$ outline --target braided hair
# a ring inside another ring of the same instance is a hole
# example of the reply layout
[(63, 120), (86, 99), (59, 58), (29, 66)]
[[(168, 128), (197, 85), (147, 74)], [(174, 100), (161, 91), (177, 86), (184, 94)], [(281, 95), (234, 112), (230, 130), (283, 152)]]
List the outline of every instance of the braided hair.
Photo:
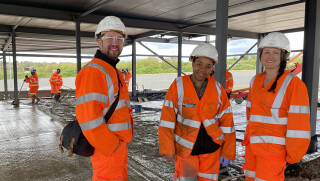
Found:
[[(271, 86), (269, 90), (268, 88), (268, 92), (272, 92), (275, 93), (275, 87), (276, 89), (278, 79), (284, 74), (284, 71), (286, 67), (287, 62), (288, 52), (286, 51), (281, 51), (280, 60), (280, 65), (277, 76), (275, 80)], [(261, 49), (260, 58), (261, 60), (262, 51)]]

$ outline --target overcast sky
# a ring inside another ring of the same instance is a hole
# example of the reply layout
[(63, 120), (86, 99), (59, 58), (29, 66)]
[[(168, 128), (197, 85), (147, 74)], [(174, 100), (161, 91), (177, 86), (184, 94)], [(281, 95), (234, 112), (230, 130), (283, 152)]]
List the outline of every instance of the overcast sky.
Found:
[[(228, 55), (237, 54), (241, 54), (247, 51), (252, 45), (256, 43), (257, 40), (253, 39), (242, 39), (238, 40), (231, 40), (228, 44), (227, 53)], [(177, 44), (167, 43), (157, 43), (143, 42), (145, 45), (160, 55), (176, 55), (178, 54), (177, 50), (178, 48)], [(17, 57), (17, 61), (21, 62), (22, 61), (42, 62), (76, 62), (76, 58), (45, 58), (45, 61), (44, 58), (32, 57)], [(286, 34), (290, 41), (292, 51), (293, 50), (303, 50), (303, 32), (297, 32), (295, 33), (290, 33)], [(182, 56), (189, 56), (193, 49), (197, 45), (190, 45), (184, 44), (182, 48)], [(139, 44), (137, 44), (137, 54), (154, 55)], [(122, 55), (126, 55), (131, 54), (132, 46), (128, 46), (123, 49)], [(123, 61), (127, 61), (131, 60), (131, 57), (121, 57), (120, 60)], [(204, 36), (193, 40), (205, 40)], [(256, 47), (249, 53), (253, 53), (257, 52)], [(12, 61), (12, 57), (8, 57), (6, 61)], [(82, 59), (82, 62), (90, 61), (90, 59)], [(137, 59), (141, 59), (146, 57), (137, 57)], [(187, 61), (188, 59), (184, 57), (183, 61)], [(214, 39), (214, 36), (211, 36), (211, 39)]]

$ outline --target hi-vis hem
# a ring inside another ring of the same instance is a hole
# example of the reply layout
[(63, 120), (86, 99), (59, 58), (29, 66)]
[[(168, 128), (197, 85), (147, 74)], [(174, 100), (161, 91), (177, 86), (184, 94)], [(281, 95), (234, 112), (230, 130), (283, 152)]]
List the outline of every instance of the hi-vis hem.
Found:
[(253, 178), (255, 178), (255, 171), (245, 170), (244, 171), (245, 176)]
[(212, 181), (218, 180), (218, 174), (208, 174), (199, 172), (198, 176), (201, 177), (211, 180), (214, 180)]
[(197, 176), (193, 177), (179, 177), (174, 181), (197, 181)]

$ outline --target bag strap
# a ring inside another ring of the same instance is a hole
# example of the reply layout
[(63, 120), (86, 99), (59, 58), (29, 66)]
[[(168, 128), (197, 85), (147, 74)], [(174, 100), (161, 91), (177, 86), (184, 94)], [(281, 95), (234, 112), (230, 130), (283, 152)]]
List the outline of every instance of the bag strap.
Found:
[(121, 81), (120, 81), (117, 69), (115, 67), (116, 75), (117, 73), (118, 83), (118, 87), (119, 87), (118, 91), (118, 95), (116, 99), (113, 103), (108, 111), (104, 117), (105, 119), (106, 124), (110, 118), (115, 110), (116, 107), (118, 103), (120, 95), (120, 82), (122, 86), (122, 84)]

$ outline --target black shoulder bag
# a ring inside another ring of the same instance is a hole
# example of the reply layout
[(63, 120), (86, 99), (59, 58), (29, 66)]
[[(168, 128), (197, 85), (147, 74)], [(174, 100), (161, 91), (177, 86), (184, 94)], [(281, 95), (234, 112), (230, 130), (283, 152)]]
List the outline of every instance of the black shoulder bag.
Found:
[[(91, 145), (83, 134), (80, 126), (77, 120), (76, 120), (67, 124), (64, 128), (60, 137), (60, 141), (59, 148), (62, 154), (64, 152), (63, 147), (68, 150), (68, 156), (71, 157), (74, 153), (81, 156), (88, 157), (93, 155), (94, 151), (94, 147)], [(104, 117), (105, 119), (105, 123), (107, 123), (114, 111), (118, 103), (120, 95), (120, 81), (117, 70), (116, 70), (118, 81), (119, 88), (118, 95), (116, 99), (111, 106), (109, 110)]]

